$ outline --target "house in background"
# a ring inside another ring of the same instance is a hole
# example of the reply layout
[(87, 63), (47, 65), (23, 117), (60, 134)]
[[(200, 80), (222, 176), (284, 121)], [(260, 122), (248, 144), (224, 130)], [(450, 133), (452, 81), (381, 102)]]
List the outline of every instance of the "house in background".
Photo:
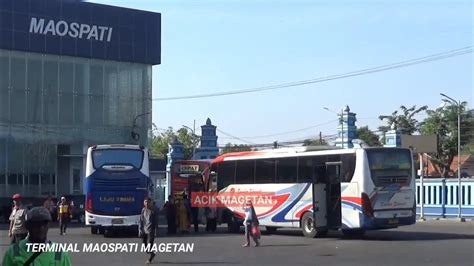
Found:
[[(461, 177), (464, 178), (470, 177), (474, 177), (474, 155), (461, 155)], [(435, 164), (429, 160), (425, 160), (428, 161), (426, 172), (427, 170), (427, 176), (430, 177), (437, 178), (441, 177), (442, 170)], [(450, 170), (449, 176), (454, 178), (457, 177), (458, 163), (458, 158), (459, 157), (455, 156), (452, 162), (450, 167), (451, 171)]]

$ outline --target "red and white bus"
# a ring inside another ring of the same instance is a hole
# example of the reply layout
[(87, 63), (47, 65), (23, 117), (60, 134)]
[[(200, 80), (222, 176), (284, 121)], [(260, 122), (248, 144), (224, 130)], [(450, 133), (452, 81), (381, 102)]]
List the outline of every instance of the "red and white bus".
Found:
[[(367, 230), (382, 229), (414, 224), (416, 219), (415, 206), (415, 174), (412, 154), (409, 149), (397, 148), (381, 148), (323, 149), (315, 147), (296, 148), (230, 153), (222, 155), (213, 160), (211, 170), (217, 174), (215, 188), (221, 193), (232, 191), (274, 193), (274, 206), (255, 206), (260, 225), (265, 226), (269, 232), (281, 227), (301, 228), (304, 235), (310, 237), (323, 236), (331, 229), (340, 230), (346, 235), (354, 236), (361, 235)], [(239, 231), (243, 216), (243, 208), (229, 205), (221, 218), (228, 223), (230, 231)]]

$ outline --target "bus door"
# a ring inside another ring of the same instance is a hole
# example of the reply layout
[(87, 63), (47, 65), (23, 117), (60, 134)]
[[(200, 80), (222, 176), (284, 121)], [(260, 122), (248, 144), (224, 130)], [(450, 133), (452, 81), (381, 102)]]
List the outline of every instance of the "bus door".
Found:
[(341, 192), (340, 177), (342, 162), (338, 161), (336, 162), (326, 162), (326, 172), (325, 170), (326, 178), (327, 206), (328, 226), (333, 227), (340, 227), (341, 225), (342, 214), (341, 211)]
[(313, 202), (313, 212), (316, 231), (320, 228), (327, 228), (328, 225), (327, 220), (327, 201), (326, 188), (326, 184), (322, 183), (313, 183), (313, 198), (312, 196)]

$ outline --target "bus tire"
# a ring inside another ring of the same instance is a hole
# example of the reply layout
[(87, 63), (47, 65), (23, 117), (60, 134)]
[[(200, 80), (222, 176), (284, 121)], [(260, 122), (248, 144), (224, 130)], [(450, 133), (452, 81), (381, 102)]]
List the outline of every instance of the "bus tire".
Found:
[(265, 227), (267, 233), (270, 234), (272, 234), (276, 232), (278, 228), (277, 227), (267, 226), (266, 225), (266, 229)]
[(327, 235), (328, 230), (317, 230), (315, 227), (315, 223), (313, 215), (311, 212), (306, 212), (303, 216), (301, 220), (301, 228), (304, 236), (311, 238), (319, 237), (323, 237)]
[(105, 234), (105, 228), (101, 226), (98, 228), (98, 233), (102, 235)]
[(112, 237), (114, 234), (113, 228), (105, 228), (104, 233), (104, 237)]
[(240, 226), (233, 215), (229, 218), (228, 225), (228, 232), (231, 233), (240, 233)]
[(91, 234), (95, 235), (99, 233), (99, 228), (98, 230), (97, 226), (91, 226)]
[(349, 238), (358, 238), (362, 237), (365, 233), (365, 230), (363, 229), (343, 229), (341, 230), (344, 236), (344, 237)]

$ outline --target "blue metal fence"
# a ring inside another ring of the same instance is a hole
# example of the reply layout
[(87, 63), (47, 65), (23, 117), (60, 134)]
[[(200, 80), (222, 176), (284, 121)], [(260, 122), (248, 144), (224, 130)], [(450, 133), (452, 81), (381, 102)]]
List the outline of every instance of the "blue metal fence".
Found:
[[(424, 216), (447, 217), (458, 217), (458, 179), (450, 179), (438, 178), (434, 179), (430, 178), (424, 178), (423, 183), (424, 195), (423, 214)], [(463, 178), (461, 181), (461, 213), (463, 218), (474, 217), (474, 179), (470, 178)], [(419, 179), (416, 180), (416, 194), (417, 214), (421, 215), (421, 183)]]

